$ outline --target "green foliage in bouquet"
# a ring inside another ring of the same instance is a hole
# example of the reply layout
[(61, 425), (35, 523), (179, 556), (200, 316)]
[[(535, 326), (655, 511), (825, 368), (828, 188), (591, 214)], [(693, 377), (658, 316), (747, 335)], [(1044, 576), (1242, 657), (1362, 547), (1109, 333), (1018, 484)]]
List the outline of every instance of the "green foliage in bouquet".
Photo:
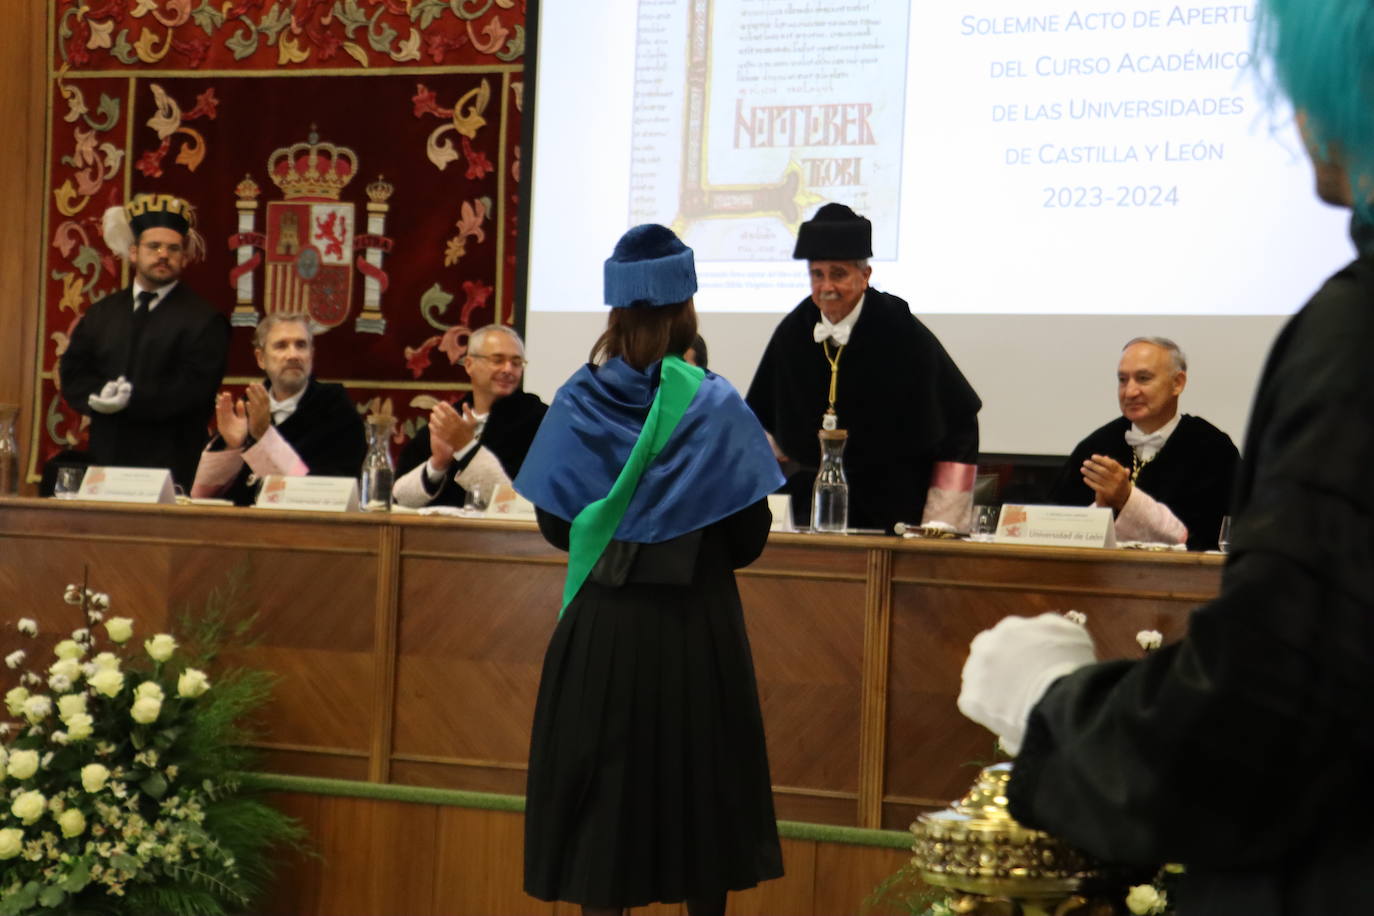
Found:
[(241, 786), (237, 775), (251, 766), (248, 717), (268, 699), (273, 679), (266, 672), (213, 666), (221, 646), (242, 639), (252, 620), (230, 623), (241, 590), (233, 583), (211, 595), (203, 612), (183, 619), (183, 644), (166, 632), (137, 641), (130, 618), (109, 615), (109, 596), (81, 586), (68, 585), (63, 599), (81, 623), (45, 657), (35, 620), (20, 619), (17, 631), (34, 640), (34, 649), (17, 649), (5, 658), (6, 673), (19, 681), (4, 694), (5, 709), (14, 720), (0, 722), (0, 915), (172, 913), (205, 916), (245, 911), (270, 880), (269, 856), (276, 847), (298, 848), (305, 838), (299, 825)]

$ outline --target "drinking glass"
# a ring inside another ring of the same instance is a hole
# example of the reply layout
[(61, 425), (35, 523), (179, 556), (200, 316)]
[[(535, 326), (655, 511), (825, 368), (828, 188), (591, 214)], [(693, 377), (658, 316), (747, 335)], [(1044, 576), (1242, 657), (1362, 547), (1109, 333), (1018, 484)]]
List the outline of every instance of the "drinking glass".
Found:
[(1000, 513), (1000, 507), (993, 505), (975, 505), (973, 508), (972, 523), (969, 540), (980, 542), (990, 542), (994, 540)]
[(85, 469), (81, 467), (62, 467), (58, 469), (54, 484), (54, 497), (60, 499), (75, 499), (78, 495), (83, 478)]
[(465, 488), (465, 499), (463, 508), (465, 513), (478, 514), (485, 513), (488, 507), (493, 488), (489, 486), (485, 487), (479, 484), (475, 484)]
[(1220, 552), (1224, 554), (1228, 553), (1231, 539), (1231, 516), (1225, 515), (1222, 520), (1218, 537), (1218, 548)]

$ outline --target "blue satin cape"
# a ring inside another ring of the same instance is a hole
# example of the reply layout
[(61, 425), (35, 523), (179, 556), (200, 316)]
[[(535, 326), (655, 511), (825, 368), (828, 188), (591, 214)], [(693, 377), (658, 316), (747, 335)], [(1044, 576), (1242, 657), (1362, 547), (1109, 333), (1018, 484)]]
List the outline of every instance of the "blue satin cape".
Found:
[[(785, 482), (757, 419), (727, 380), (708, 371), (686, 413), (654, 462), (646, 468), (614, 536), (616, 540), (655, 544), (699, 529), (748, 506), (779, 488)], [(514, 482), (515, 489), (538, 507), (570, 522), (590, 503), (606, 496), (625, 464), (642, 429), (659, 384), (660, 367), (657, 361), (641, 373), (617, 357), (600, 366), (585, 365), (558, 390)]]

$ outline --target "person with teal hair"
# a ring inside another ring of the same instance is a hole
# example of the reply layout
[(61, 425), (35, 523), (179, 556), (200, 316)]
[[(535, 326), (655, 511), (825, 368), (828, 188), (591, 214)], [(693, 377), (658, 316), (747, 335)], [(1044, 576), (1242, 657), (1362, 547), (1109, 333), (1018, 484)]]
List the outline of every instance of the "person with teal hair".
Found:
[(1057, 614), (1007, 618), (974, 639), (964, 670), (959, 709), (996, 733), (1016, 758), (1007, 796), (1013, 816), (1107, 861), (1149, 868), (1168, 861), (1185, 866), (1170, 897), (1177, 916), (1320, 916), (1374, 912), (1374, 795), (1367, 788), (1374, 748), (1374, 461), (1374, 233), (1370, 220), (1374, 180), (1374, 4), (1366, 0), (1262, 0), (1257, 44), (1277, 86), (1293, 104), (1316, 174), (1316, 192), (1325, 202), (1353, 209), (1354, 261), (1327, 280), (1277, 337), (1256, 393), (1232, 503), (1232, 540), (1218, 598), (1194, 610), (1183, 638), (1138, 660), (1096, 664), (1089, 630)]
[(542, 534), (570, 555), (560, 617), (546, 654), (536, 703), (527, 783), (524, 889), (535, 898), (578, 903), (587, 914), (608, 914), (655, 902), (685, 902), (690, 916), (723, 916), (727, 894), (783, 874), (761, 712), (734, 569), (749, 565), (763, 550), (771, 523), (766, 497), (783, 482), (771, 449), (753, 414), (727, 380), (682, 360), (697, 334), (693, 297), (697, 287), (693, 253), (668, 228), (648, 223), (625, 232), (604, 266), (608, 324), (586, 364), (558, 390), (513, 485), (535, 504)]

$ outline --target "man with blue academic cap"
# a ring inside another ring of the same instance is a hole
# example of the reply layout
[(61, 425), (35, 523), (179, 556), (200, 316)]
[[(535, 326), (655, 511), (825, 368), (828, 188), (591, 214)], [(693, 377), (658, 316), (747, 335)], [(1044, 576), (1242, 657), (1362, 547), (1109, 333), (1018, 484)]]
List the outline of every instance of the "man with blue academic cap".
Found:
[(1232, 506), (1232, 542), (1218, 597), (1191, 613), (1186, 637), (1139, 660), (1096, 663), (1089, 631), (1057, 614), (1007, 618), (973, 640), (964, 672), (959, 708), (1019, 752), (1007, 793), (1012, 816), (1110, 862), (1150, 866), (1169, 861), (1185, 866), (1170, 901), (1177, 916), (1323, 916), (1368, 913), (1374, 900), (1374, 797), (1367, 789), (1374, 749), (1374, 500), (1369, 474), (1374, 442), (1374, 223), (1374, 10), (1368, 0), (1260, 0), (1257, 46), (1298, 113), (1322, 200), (1354, 210), (1355, 259), (1323, 285), (1277, 336), (1256, 392)]
[(105, 215), (105, 239), (114, 252), (129, 261), (134, 273), (132, 284), (95, 302), (77, 324), (60, 362), (61, 391), (70, 408), (90, 417), (90, 451), (94, 465), (169, 468), (176, 483), (189, 490), (207, 434), (207, 424), (226, 365), (230, 328), (225, 316), (179, 281), (183, 268), (204, 246), (193, 227), (194, 211), (186, 201), (162, 194), (137, 196), (127, 207), (111, 208)]
[(844, 461), (849, 487), (849, 526), (893, 532), (894, 523), (942, 522), (966, 531), (977, 462), (979, 398), (933, 333), (915, 318), (905, 300), (869, 287), (872, 223), (842, 204), (830, 203), (800, 226), (793, 257), (807, 260), (812, 293), (784, 318), (768, 344), (746, 398), (772, 440), (777, 457), (787, 472), (795, 521), (808, 519), (819, 452), (817, 435), (827, 414), (849, 435)]

